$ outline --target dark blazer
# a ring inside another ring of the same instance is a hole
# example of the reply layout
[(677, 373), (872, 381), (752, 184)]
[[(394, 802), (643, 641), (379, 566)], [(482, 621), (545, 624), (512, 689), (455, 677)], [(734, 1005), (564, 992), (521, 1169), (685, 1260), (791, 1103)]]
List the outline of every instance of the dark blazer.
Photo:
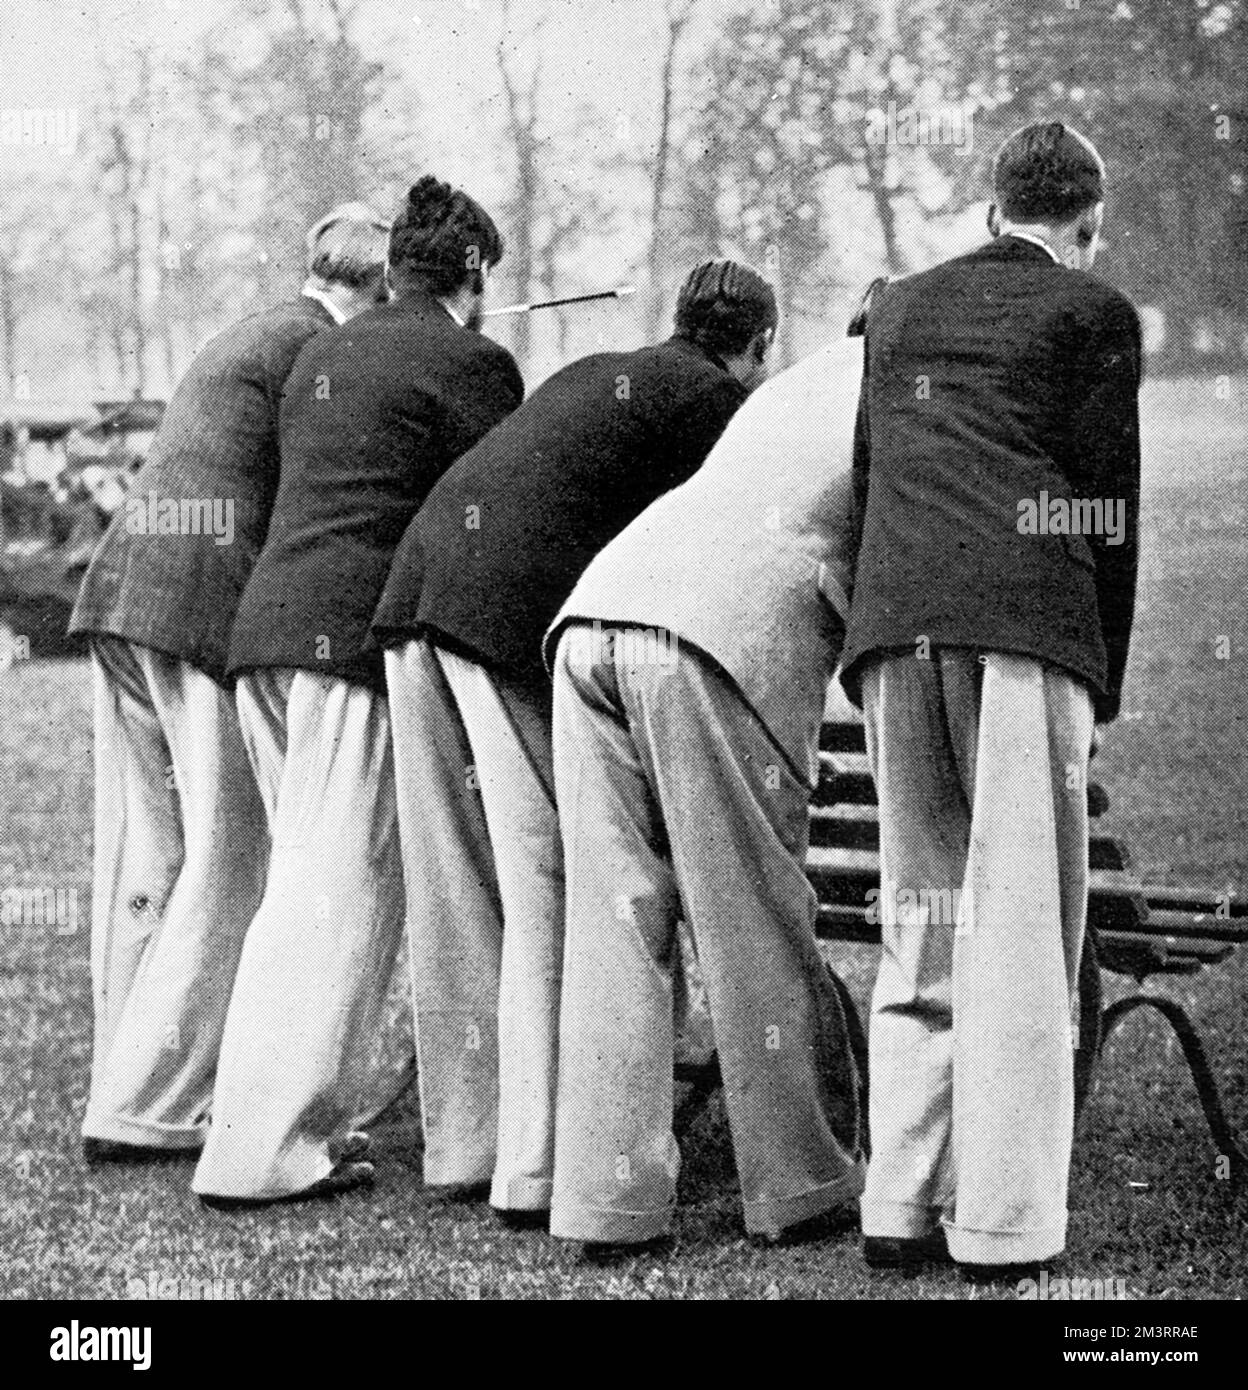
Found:
[(304, 295), (295, 300), (250, 317), (214, 337), (199, 352), (173, 394), (146, 461), (131, 484), (129, 500), (208, 500), (233, 504), (233, 537), (229, 544), (218, 544), (213, 535), (138, 534), (127, 526), (128, 509), (124, 503), (102, 537), (84, 577), (69, 630), (112, 634), (190, 662), (220, 682), (225, 676), (230, 631), (241, 594), (265, 538), (279, 477), (278, 420), (281, 391), (300, 350), (316, 332), (334, 323), (324, 306)]
[[(1126, 297), (1087, 274), (1067, 269), (1036, 244), (1006, 235), (967, 255), (878, 290), (869, 313), (867, 359), (855, 465), (861, 535), (842, 673), (849, 698), (859, 701), (861, 667), (875, 653), (944, 645), (1023, 654), (1066, 668), (1090, 687), (1100, 722), (1118, 712), (1134, 608), (1138, 551), (1140, 328), (1137, 313)], [(1026, 534), (1020, 531), (1020, 502), (1040, 502), (1047, 499), (1120, 501), (1125, 533), (1117, 545), (1104, 534)]]
[(630, 353), (600, 353), (572, 363), (547, 380), (520, 409), (454, 465), (433, 490), (400, 544), (373, 626), (380, 642), (393, 646), (420, 632), (527, 683), (546, 684), (541, 639), (593, 555), (656, 498), (692, 476), (747, 394), (722, 364), (691, 343), (677, 338)]
[(434, 297), (422, 293), (365, 312), (348, 323), (319, 335), (299, 356), (288, 380), (280, 420), (283, 469), (268, 538), (239, 607), (230, 652), (230, 673), (265, 667), (301, 667), (384, 690), (383, 653), (368, 642), (369, 627), (399, 539), (429, 490), (450, 463), (521, 403), (525, 388), (511, 353), (479, 333), (461, 328)]

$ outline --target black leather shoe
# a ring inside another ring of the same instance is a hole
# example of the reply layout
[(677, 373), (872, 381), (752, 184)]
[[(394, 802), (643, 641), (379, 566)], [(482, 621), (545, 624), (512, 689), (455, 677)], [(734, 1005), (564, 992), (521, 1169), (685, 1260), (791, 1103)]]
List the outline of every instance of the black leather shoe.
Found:
[(169, 1148), (129, 1144), (123, 1142), (86, 1137), (82, 1142), (82, 1155), (88, 1166), (116, 1164), (163, 1163), (196, 1159), (202, 1151), (201, 1147), (185, 1148)]
[(857, 1208), (838, 1207), (829, 1210), (787, 1227), (774, 1234), (755, 1233), (749, 1236), (750, 1243), (764, 1249), (785, 1248), (829, 1240), (841, 1239), (859, 1230), (860, 1220)]
[(492, 1185), (487, 1180), (479, 1183), (456, 1183), (425, 1186), (424, 1191), (426, 1202), (429, 1206), (466, 1206), (479, 1204), (488, 1201)]
[(1050, 1268), (1045, 1262), (1031, 1262), (988, 1265), (967, 1263), (958, 1265), (959, 1271), (964, 1282), (975, 1287), (996, 1288), (1010, 1287), (1026, 1279), (1038, 1281), (1042, 1272)]
[(580, 1261), (583, 1265), (602, 1268), (610, 1268), (626, 1263), (631, 1260), (665, 1255), (671, 1252), (673, 1241), (671, 1235), (664, 1235), (640, 1242), (585, 1242), (581, 1244)]
[(499, 1223), (507, 1229), (518, 1232), (549, 1231), (550, 1210), (495, 1209), (495, 1215)]
[(349, 1131), (339, 1137), (330, 1139), (327, 1146), (330, 1158), (337, 1164), (353, 1161), (364, 1161), (369, 1158), (370, 1146), (370, 1136), (364, 1131)]
[(951, 1265), (952, 1261), (943, 1232), (935, 1232), (922, 1237), (903, 1238), (887, 1237), (865, 1237), (863, 1243), (863, 1259), (869, 1268), (906, 1274), (917, 1273), (930, 1268)]
[(270, 1197), (231, 1197), (200, 1194), (201, 1205), (213, 1210), (224, 1211), (248, 1210), (267, 1206), (295, 1204), (302, 1201), (335, 1197), (349, 1191), (364, 1187), (371, 1187), (375, 1179), (374, 1164), (357, 1161), (343, 1161), (323, 1178), (297, 1192)]

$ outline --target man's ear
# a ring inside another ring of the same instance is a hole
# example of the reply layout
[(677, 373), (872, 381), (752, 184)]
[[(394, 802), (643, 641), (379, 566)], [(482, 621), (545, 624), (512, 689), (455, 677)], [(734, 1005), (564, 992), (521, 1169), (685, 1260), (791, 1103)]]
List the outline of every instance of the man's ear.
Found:
[(1103, 223), (1103, 215), (1104, 207), (1103, 203), (1098, 203), (1084, 212), (1079, 219), (1076, 231), (1076, 241), (1079, 246), (1085, 248), (1091, 245), (1101, 231)]
[(996, 238), (1000, 233), (1000, 228), (1001, 222), (998, 206), (994, 202), (989, 205), (987, 213), (987, 226), (991, 237)]
[(752, 346), (754, 360), (760, 364), (766, 361), (767, 355), (774, 342), (774, 329), (766, 328), (755, 335)]

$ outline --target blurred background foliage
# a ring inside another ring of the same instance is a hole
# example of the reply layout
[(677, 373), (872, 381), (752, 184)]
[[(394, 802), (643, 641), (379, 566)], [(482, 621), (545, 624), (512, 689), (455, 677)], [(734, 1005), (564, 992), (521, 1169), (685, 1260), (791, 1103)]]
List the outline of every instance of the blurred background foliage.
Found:
[(1001, 137), (1033, 116), (1059, 115), (1091, 134), (1109, 161), (1112, 194), (1102, 272), (1144, 306), (1155, 371), (1239, 371), (1248, 356), (1248, 0), (471, 0), (204, 0), (192, 14), (175, 0), (145, 0), (129, 9), (147, 22), (64, 34), (65, 83), (58, 87), (61, 36), (52, 27), (0, 35), (19, 62), (33, 43), (45, 70), (24, 99), (49, 108), (73, 104), (78, 126), (72, 154), (23, 146), (16, 125), (0, 144), (0, 400), (165, 394), (209, 332), (298, 288), (304, 228), (330, 205), (361, 195), (388, 209), (417, 174), (429, 168), (460, 181), (496, 210), (510, 246), (494, 293), (498, 303), (634, 282), (634, 301), (496, 323), (534, 381), (577, 352), (634, 344), (665, 329), (676, 285), (696, 258), (728, 253), (752, 260), (777, 283), (785, 316), (782, 356), (790, 360), (840, 329), (872, 276), (916, 271), (983, 238), (988, 166)]

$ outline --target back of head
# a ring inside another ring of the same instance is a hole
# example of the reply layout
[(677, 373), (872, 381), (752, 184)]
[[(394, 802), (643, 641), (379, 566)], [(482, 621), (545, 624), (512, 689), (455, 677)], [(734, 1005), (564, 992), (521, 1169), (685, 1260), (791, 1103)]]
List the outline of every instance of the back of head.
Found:
[(745, 351), (761, 331), (774, 332), (778, 324), (777, 301), (771, 286), (749, 267), (730, 260), (716, 260), (702, 263), (692, 271), (679, 292), (675, 316), (676, 333), (721, 358), (737, 357)]
[(389, 224), (378, 212), (362, 202), (351, 202), (337, 207), (316, 222), (307, 233), (307, 268), (309, 276), (327, 286), (340, 285), (356, 291), (379, 291), (384, 283)]
[(413, 185), (397, 211), (390, 231), (389, 258), (391, 279), (397, 293), (421, 286), (437, 297), (451, 297), (467, 284), (476, 295), (484, 288), (484, 270), (497, 264), (503, 256), (504, 240), (490, 216), (471, 196), (428, 174)]
[(994, 164), (994, 192), (1000, 214), (1005, 220), (1020, 224), (1064, 225), (1104, 200), (1105, 168), (1102, 159), (1090, 141), (1058, 120), (1031, 124), (1013, 133), (1000, 148)]

